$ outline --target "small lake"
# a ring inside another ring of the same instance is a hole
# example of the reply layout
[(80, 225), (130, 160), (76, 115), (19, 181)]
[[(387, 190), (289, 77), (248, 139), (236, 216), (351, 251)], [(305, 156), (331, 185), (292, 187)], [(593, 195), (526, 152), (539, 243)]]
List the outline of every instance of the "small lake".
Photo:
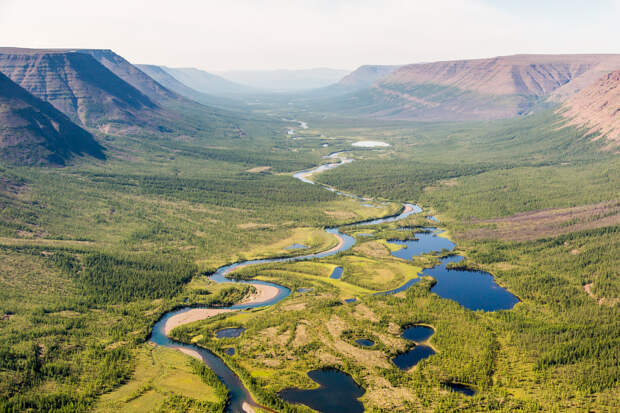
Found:
[[(479, 271), (448, 269), (447, 264), (461, 262), (465, 257), (454, 255), (440, 259), (440, 265), (430, 268), (424, 269), (420, 275), (433, 277), (437, 282), (430, 290), (443, 298), (454, 300), (466, 308), (473, 310), (493, 311), (511, 309), (520, 300), (510, 292), (497, 284), (491, 274), (483, 271)], [(398, 251), (393, 251), (392, 255), (403, 259), (410, 260), (423, 254), (438, 253), (444, 251), (452, 251), (457, 245), (451, 241), (438, 235), (436, 228), (425, 228), (426, 232), (415, 232), (416, 240), (401, 241), (393, 240), (388, 243), (406, 246)], [(376, 295), (397, 293), (405, 290), (419, 281), (419, 277), (411, 280), (394, 290), (378, 293)]]
[(355, 342), (357, 344), (366, 347), (370, 347), (374, 345), (375, 344), (374, 341), (367, 339), (356, 339)]
[(491, 274), (481, 271), (459, 270), (445, 268), (449, 263), (462, 261), (465, 258), (461, 256), (450, 256), (441, 259), (441, 264), (433, 268), (423, 270), (422, 275), (430, 275), (438, 281), (430, 290), (443, 298), (447, 298), (455, 301), (467, 308), (474, 311), (478, 310), (489, 311), (505, 310), (513, 308), (520, 300), (507, 290), (497, 284)]
[(298, 287), (297, 292), (303, 293), (310, 292), (314, 289), (312, 288), (307, 288), (303, 287), (305, 288), (299, 288)]
[(335, 267), (333, 271), (330, 276), (331, 279), (340, 279), (342, 276), (344, 271), (343, 267)]
[(215, 334), (217, 338), (234, 338), (238, 337), (245, 332), (245, 328), (244, 328), (238, 327), (240, 328), (227, 328), (218, 330)]
[(426, 326), (418, 325), (414, 325), (406, 328), (401, 335), (401, 337), (411, 341), (420, 342), (427, 341), (435, 332), (433, 328)]
[(420, 361), (425, 359), (435, 354), (435, 351), (431, 347), (424, 345), (417, 345), (412, 349), (399, 355), (392, 359), (393, 363), (402, 370), (408, 370), (419, 363)]
[(224, 349), (224, 353), (229, 356), (233, 356), (235, 353), (235, 348), (231, 348), (233, 347)]
[(409, 240), (405, 241), (393, 240), (388, 241), (390, 244), (401, 245), (405, 247), (391, 253), (393, 255), (403, 259), (410, 260), (415, 256), (426, 254), (439, 252), (445, 249), (450, 251), (457, 247), (455, 243), (444, 237), (438, 236), (436, 232), (420, 232), (415, 234), (416, 240)]
[(314, 389), (306, 389), (288, 388), (281, 391), (279, 395), (282, 399), (290, 403), (297, 404), (303, 404), (313, 409), (323, 413), (342, 413), (346, 412), (355, 413), (360, 413), (364, 412), (364, 405), (358, 400), (366, 391), (356, 383), (351, 376), (337, 369), (330, 368), (326, 369), (315, 370), (308, 372), (308, 376), (321, 387)]
[(426, 341), (434, 334), (434, 330), (431, 327), (418, 325), (413, 325), (406, 328), (401, 335), (402, 338), (416, 342), (416, 346), (404, 353), (398, 355), (392, 359), (393, 363), (402, 370), (408, 370), (419, 363), (419, 362), (437, 353), (429, 346), (417, 343)]
[(357, 299), (355, 298), (351, 298), (343, 300), (347, 303), (353, 303), (357, 301)]

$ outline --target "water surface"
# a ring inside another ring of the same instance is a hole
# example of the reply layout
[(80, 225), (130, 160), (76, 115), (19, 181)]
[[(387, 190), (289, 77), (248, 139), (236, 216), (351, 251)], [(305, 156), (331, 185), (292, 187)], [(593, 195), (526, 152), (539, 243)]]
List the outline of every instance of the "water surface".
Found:
[(342, 276), (344, 271), (343, 267), (335, 267), (333, 271), (330, 276), (331, 279), (340, 279)]
[(431, 347), (424, 345), (416, 345), (414, 348), (404, 353), (400, 354), (392, 359), (393, 363), (402, 370), (408, 370), (419, 363), (420, 361), (429, 357), (435, 354), (435, 351)]
[(417, 325), (413, 325), (406, 328), (401, 335), (401, 337), (412, 341), (419, 342), (427, 341), (435, 332), (433, 328), (427, 326)]
[(279, 394), (282, 399), (290, 403), (297, 404), (303, 404), (313, 409), (323, 413), (360, 413), (364, 412), (364, 405), (358, 400), (366, 391), (356, 383), (351, 376), (339, 370), (330, 368), (326, 369), (315, 370), (308, 372), (308, 376), (321, 386), (315, 389), (305, 389), (289, 388), (282, 390)]
[(217, 338), (236, 338), (240, 336), (241, 334), (245, 332), (245, 328), (244, 328), (238, 327), (240, 328), (227, 328), (216, 331), (215, 335), (216, 335)]
[(438, 281), (430, 290), (442, 297), (453, 300), (471, 310), (493, 311), (511, 309), (520, 300), (507, 290), (497, 284), (491, 274), (481, 271), (458, 270), (445, 268), (448, 263), (461, 261), (465, 258), (461, 256), (452, 256), (441, 259), (441, 264), (433, 268), (423, 270), (422, 274), (431, 276)]
[(355, 343), (362, 346), (369, 347), (373, 346), (375, 344), (374, 341), (367, 339), (358, 339), (354, 341), (356, 342)]

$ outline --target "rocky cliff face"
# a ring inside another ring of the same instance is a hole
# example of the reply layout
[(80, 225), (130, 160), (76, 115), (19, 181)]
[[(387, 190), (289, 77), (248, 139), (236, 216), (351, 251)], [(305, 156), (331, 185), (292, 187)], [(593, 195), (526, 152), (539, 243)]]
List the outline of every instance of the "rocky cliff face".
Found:
[(569, 120), (569, 124), (585, 127), (594, 132), (599, 132), (609, 140), (609, 147), (617, 147), (620, 143), (620, 69), (604, 76), (596, 82), (585, 88), (567, 100), (559, 111), (565, 117)]
[(0, 73), (0, 159), (14, 163), (31, 165), (36, 164), (52, 164), (61, 165), (75, 155), (89, 155), (99, 158), (104, 158), (102, 147), (98, 144), (90, 133), (71, 122), (69, 118), (49, 104), (32, 95)]
[(74, 121), (88, 127), (106, 129), (113, 125), (122, 129), (122, 125), (143, 125), (158, 116), (159, 108), (151, 99), (113, 73), (88, 54), (72, 51), (48, 51), (0, 49), (0, 70), (16, 83), (34, 95), (50, 103)]

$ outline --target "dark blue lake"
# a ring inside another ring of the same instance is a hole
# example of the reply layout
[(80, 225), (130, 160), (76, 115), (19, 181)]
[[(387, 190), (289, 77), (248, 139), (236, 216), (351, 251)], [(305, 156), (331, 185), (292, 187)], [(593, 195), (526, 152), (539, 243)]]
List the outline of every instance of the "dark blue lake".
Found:
[(215, 334), (217, 338), (235, 338), (240, 336), (245, 330), (245, 328), (224, 328), (226, 329), (217, 330)]
[[(416, 346), (404, 353), (400, 354), (392, 359), (393, 363), (402, 370), (408, 370), (419, 363), (420, 361), (429, 357), (436, 352), (429, 346), (416, 344)], [(401, 335), (402, 338), (416, 342), (420, 342), (427, 341), (434, 333), (434, 329), (426, 326), (413, 325), (406, 328)]]
[(307, 389), (288, 388), (281, 391), (279, 395), (282, 399), (290, 403), (297, 404), (303, 404), (313, 409), (323, 413), (360, 413), (364, 412), (364, 405), (358, 400), (366, 391), (356, 383), (351, 376), (339, 370), (330, 368), (310, 371), (308, 375), (311, 379), (320, 385), (319, 388), (307, 390)]
[(447, 298), (456, 301), (465, 307), (471, 310), (493, 311), (511, 309), (515, 304), (519, 302), (519, 299), (502, 287), (496, 284), (493, 278), (489, 273), (481, 271), (458, 270), (445, 268), (447, 264), (453, 262), (458, 262), (464, 259), (462, 256), (452, 256), (441, 259), (441, 264), (433, 268), (423, 270), (422, 274), (431, 276), (437, 280), (437, 284), (430, 290), (443, 298)]
[(412, 349), (399, 355), (392, 359), (393, 363), (402, 370), (408, 370), (419, 363), (420, 361), (429, 357), (435, 354), (435, 351), (431, 347), (424, 345), (417, 345)]
[(358, 339), (354, 341), (359, 345), (367, 347), (370, 347), (374, 345), (374, 341), (367, 339)]
[[(456, 255), (441, 258), (441, 264), (433, 268), (423, 269), (421, 276), (432, 276), (437, 282), (430, 290), (443, 298), (451, 299), (471, 310), (493, 311), (511, 309), (519, 300), (516, 296), (497, 284), (491, 274), (481, 271), (458, 270), (446, 269), (447, 264), (462, 261), (464, 257)], [(392, 255), (409, 260), (416, 256), (431, 253), (438, 253), (445, 250), (452, 251), (457, 245), (448, 239), (438, 236), (434, 228), (430, 228), (431, 232), (415, 233), (417, 240), (403, 241), (388, 241), (393, 244), (406, 245), (403, 249), (392, 252)], [(399, 288), (377, 294), (390, 294), (403, 291), (417, 282), (420, 278), (410, 280)]]
[(434, 333), (434, 329), (430, 328), (432, 327), (417, 325), (413, 325), (405, 329), (401, 335), (401, 337), (412, 341), (418, 342), (427, 341)]
[(420, 233), (415, 233), (417, 240), (400, 241), (396, 240), (390, 240), (389, 243), (397, 245), (404, 245), (405, 247), (397, 251), (392, 252), (392, 255), (403, 259), (410, 260), (415, 256), (419, 256), (424, 254), (440, 252), (444, 249), (450, 251), (455, 248), (456, 244), (446, 238), (438, 236), (435, 232), (424, 232)]

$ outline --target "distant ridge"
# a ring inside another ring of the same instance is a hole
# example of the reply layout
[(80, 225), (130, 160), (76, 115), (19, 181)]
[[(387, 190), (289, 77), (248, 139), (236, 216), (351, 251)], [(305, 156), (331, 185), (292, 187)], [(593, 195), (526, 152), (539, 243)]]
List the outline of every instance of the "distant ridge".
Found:
[(102, 147), (98, 144), (90, 133), (71, 122), (69, 118), (49, 104), (32, 95), (0, 73), (0, 159), (13, 163), (27, 165), (63, 165), (76, 155), (88, 155), (101, 159), (105, 158)]
[[(355, 114), (365, 114), (380, 117), (419, 120), (460, 120), (508, 118), (528, 113), (545, 100), (562, 101), (609, 71), (620, 68), (620, 55), (593, 55), (523, 55), (505, 56), (483, 59), (448, 61), (404, 65), (379, 78), (371, 85), (352, 94), (344, 95), (333, 103), (333, 107), (342, 107), (344, 112)], [(338, 83), (346, 87), (348, 79), (363, 78), (363, 71), (367, 68), (363, 67)]]
[(314, 89), (322, 88), (336, 83), (349, 73), (349, 71), (329, 68), (316, 68), (312, 69), (304, 69), (296, 70), (292, 69), (270, 70), (237, 70), (218, 72), (217, 74), (229, 80), (266, 92), (289, 92), (308, 91)]
[(163, 66), (159, 67), (172, 76), (183, 84), (193, 89), (206, 94), (220, 96), (227, 96), (254, 93), (258, 91), (251, 87), (234, 82), (217, 75), (195, 68), (174, 68)]
[(237, 108), (244, 103), (226, 97), (207, 94), (194, 89), (181, 82), (169, 73), (166, 68), (162, 66), (138, 64), (137, 67), (150, 77), (166, 88), (184, 97), (205, 105), (215, 106), (227, 108)]

